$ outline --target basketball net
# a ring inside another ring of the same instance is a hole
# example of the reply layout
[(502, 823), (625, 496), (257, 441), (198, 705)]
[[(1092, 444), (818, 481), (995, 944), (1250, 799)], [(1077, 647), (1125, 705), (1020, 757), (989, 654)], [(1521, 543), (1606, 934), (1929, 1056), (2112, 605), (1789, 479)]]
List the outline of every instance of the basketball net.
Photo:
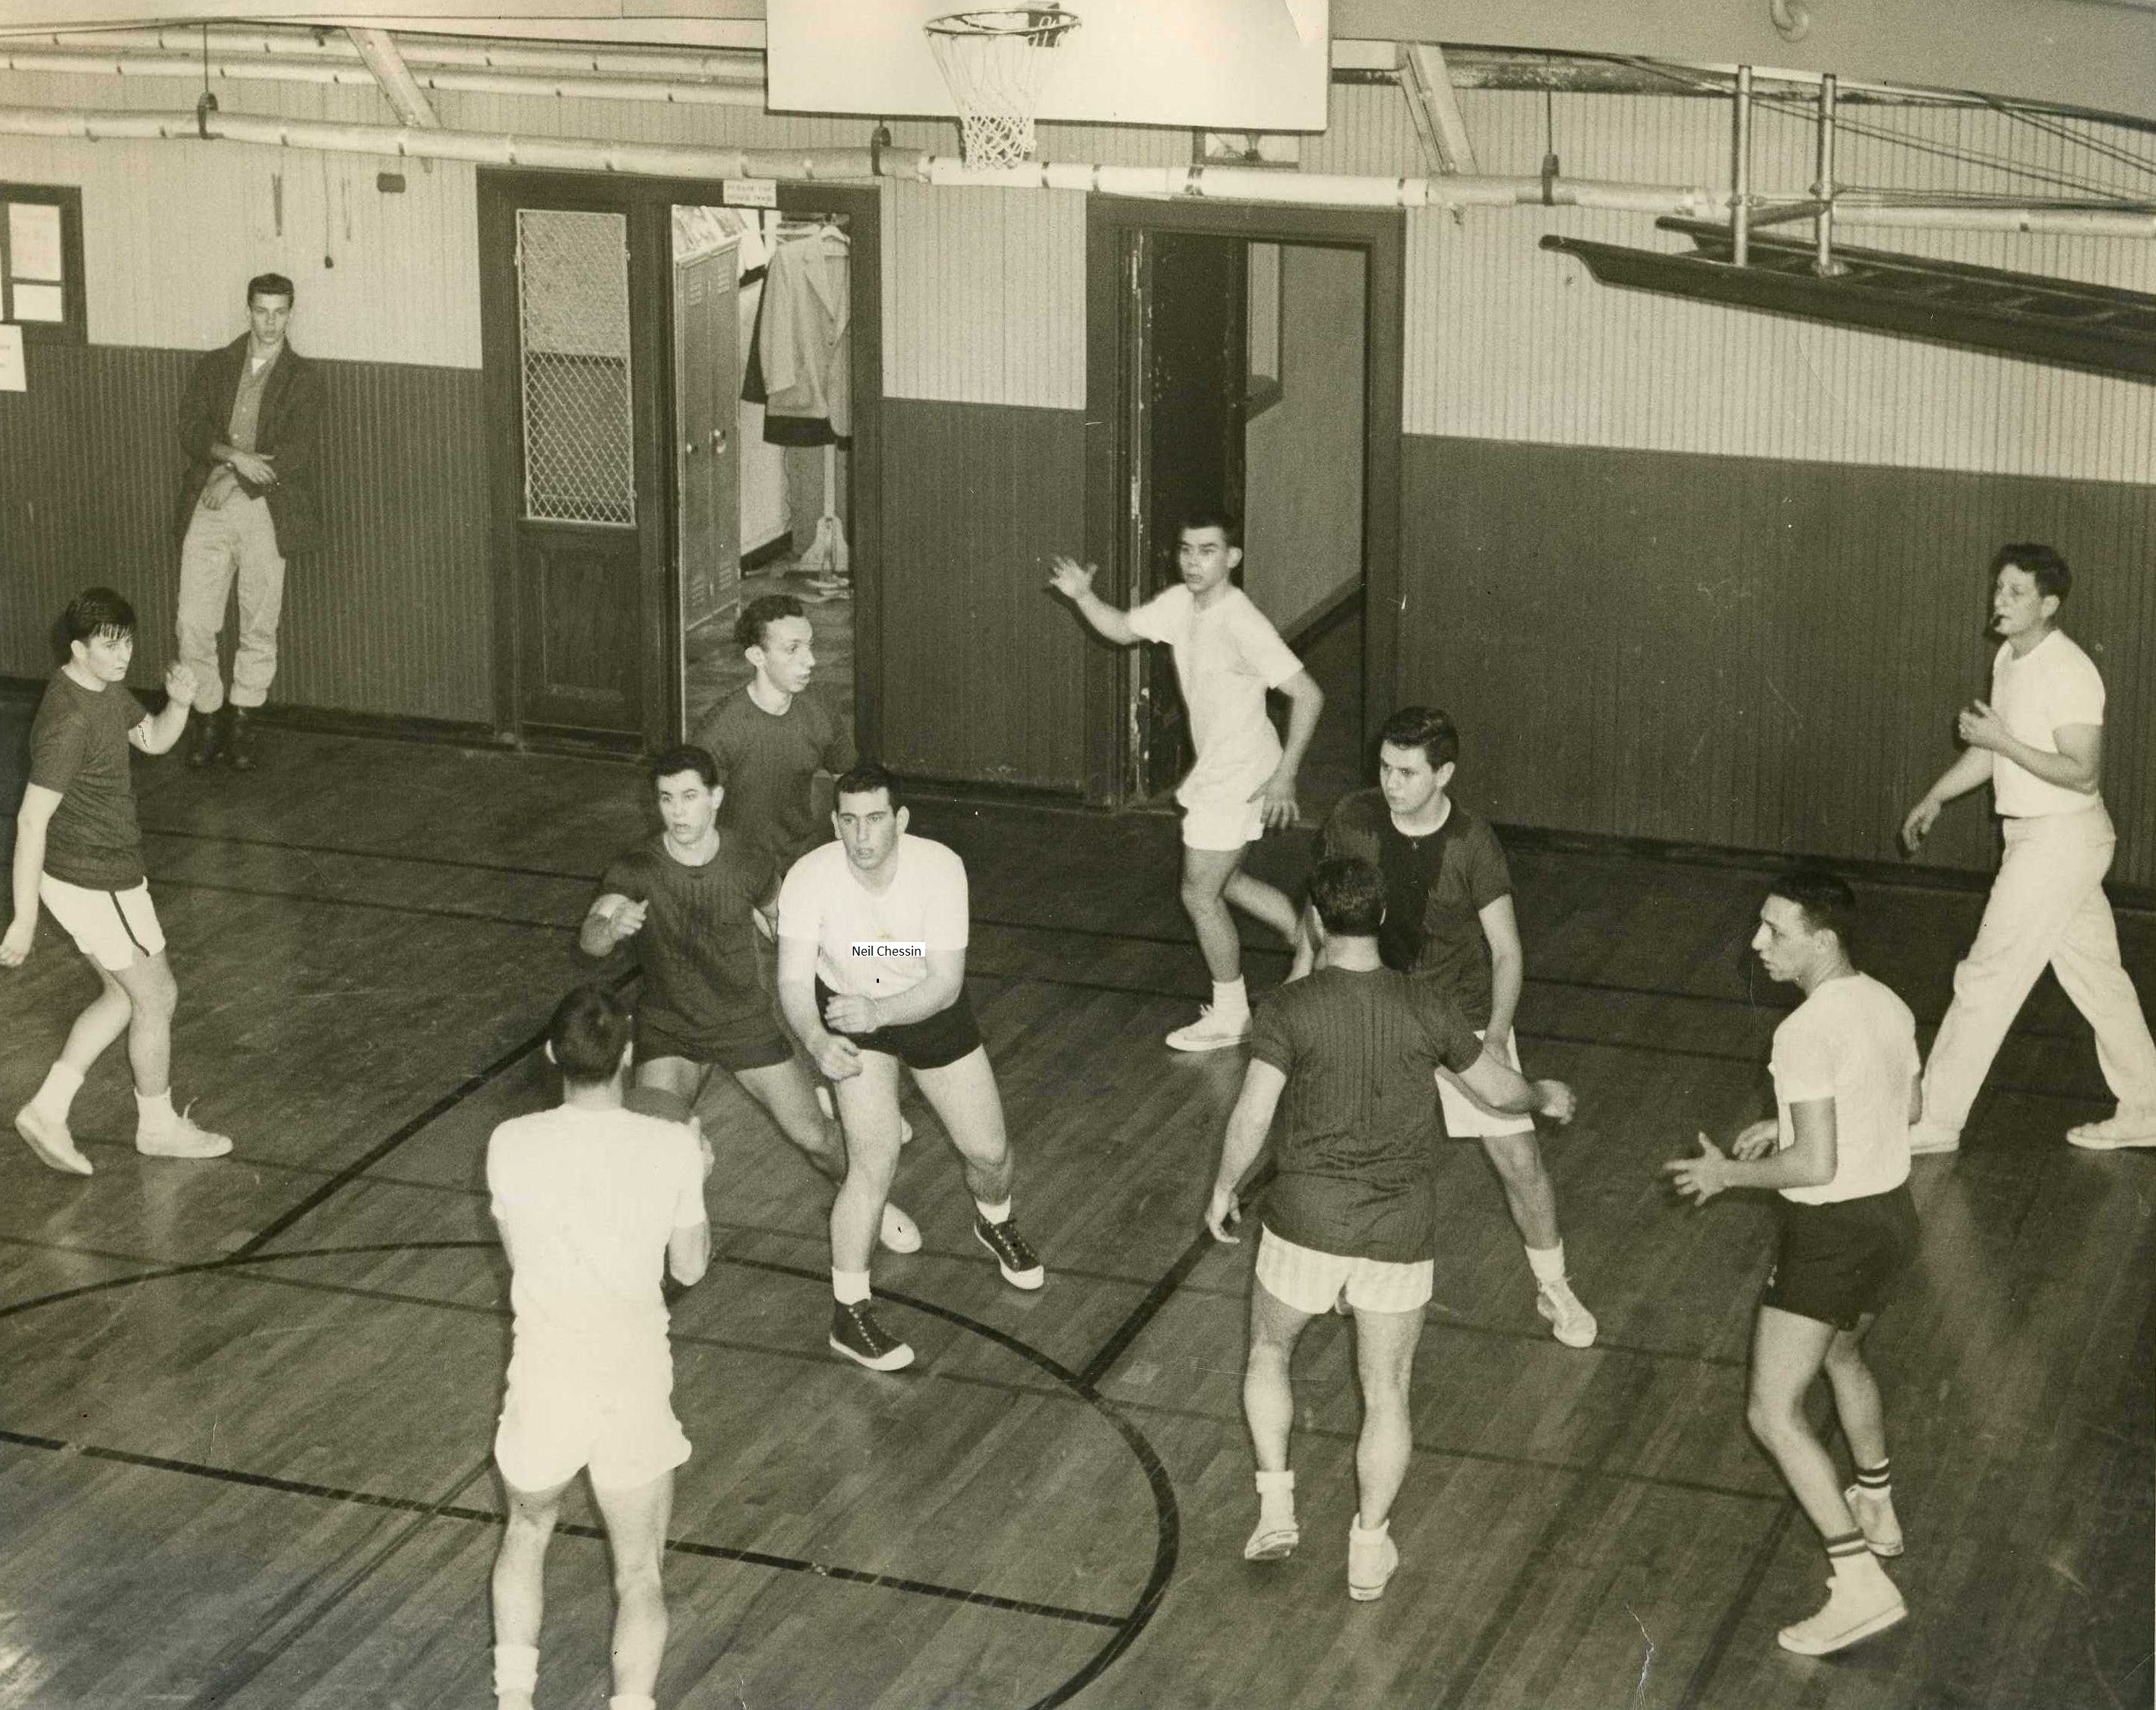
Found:
[(1081, 19), (1050, 3), (1033, 7), (953, 13), (932, 18), (924, 26), (937, 63), (960, 110), (963, 157), (968, 167), (1015, 165), (1031, 157), (1035, 146), (1034, 123), (1040, 94), (1051, 65), (1054, 51)]

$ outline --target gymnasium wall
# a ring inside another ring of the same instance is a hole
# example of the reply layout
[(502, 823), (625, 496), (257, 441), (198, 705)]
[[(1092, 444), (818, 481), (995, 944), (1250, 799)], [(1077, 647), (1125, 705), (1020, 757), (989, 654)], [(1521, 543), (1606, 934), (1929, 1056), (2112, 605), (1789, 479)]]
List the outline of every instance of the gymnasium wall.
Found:
[[(1605, 289), (1535, 241), (1547, 231), (1681, 249), (1646, 218), (1542, 209), (1409, 214), (1403, 521), (1409, 577), (1399, 693), (1445, 700), (1471, 735), (1507, 745), (1481, 780), (1502, 818), (1565, 829), (1849, 855), (1881, 855), (1903, 797), (1943, 763), (1948, 711), (1984, 680), (1982, 564), (2001, 538), (2051, 535), (2085, 574), (2069, 618), (2106, 669), (2112, 695), (2110, 792), (2124, 833), (2121, 877), (2156, 881), (2156, 802), (2145, 678), (2156, 388), (1999, 358)], [(486, 717), (489, 672), (471, 169), (211, 145), (3, 141), (6, 177), (84, 185), (92, 342), (25, 399), (0, 396), (0, 553), (32, 574), (7, 578), (0, 673), (43, 669), (33, 627), (93, 558), (164, 567), (172, 373), (238, 329), (237, 289), (258, 264), (280, 264), (300, 282), (299, 347), (351, 365), (342, 460), (356, 506), (321, 574), (341, 596), (289, 680), (314, 705), (448, 717)], [(1039, 591), (1045, 557), (1082, 534), (1085, 201), (1082, 196), (884, 186), (887, 757), (921, 774), (1075, 790), (1083, 774), (1077, 679), (1087, 641)], [(1469, 92), (1460, 98), (1483, 171), (1532, 173), (1553, 146), (1569, 174), (1714, 184), (1726, 181), (1728, 109), (1721, 100)], [(1845, 108), (1842, 178), (1957, 193), (2068, 193), (2061, 179), (2142, 188), (2140, 172), (1990, 112)], [(858, 121), (768, 118), (751, 110), (442, 96), (446, 124), (525, 134), (776, 146), (859, 143)], [(1891, 231), (1861, 242), (2156, 290), (2156, 244)], [(1331, 131), (1302, 144), (1306, 172), (1422, 172), (1404, 102), (1389, 89), (1335, 87)], [(1170, 166), (1189, 157), (1184, 133), (1044, 126), (1045, 157)], [(173, 107), (180, 85), (0, 75), (0, 102)], [(230, 110), (385, 122), (371, 91), (240, 85), (220, 94)], [(1764, 112), (1755, 158), (1763, 188), (1795, 191), (1810, 177), (1810, 129), (1799, 116)], [(1892, 679), (1895, 697), (1852, 733), (1861, 764), (1835, 751), (1861, 683)], [(1543, 668), (1538, 619), (1606, 607), (1611, 623), (1560, 626), (1567, 669)], [(1939, 858), (1982, 865), (1984, 829), (1973, 809), (1938, 841)], [(900, 126), (900, 145), (951, 148), (950, 126)], [(1623, 788), (1661, 778), (1681, 757), (1694, 791)], [(374, 189), (377, 167), (405, 173), (401, 198)], [(963, 697), (909, 692), (906, 683), (976, 686)], [(1781, 669), (1736, 669), (1736, 642)], [(28, 475), (68, 444), (70, 470)], [(2131, 151), (2143, 138), (2067, 125)], [(429, 454), (398, 450), (422, 420)]]

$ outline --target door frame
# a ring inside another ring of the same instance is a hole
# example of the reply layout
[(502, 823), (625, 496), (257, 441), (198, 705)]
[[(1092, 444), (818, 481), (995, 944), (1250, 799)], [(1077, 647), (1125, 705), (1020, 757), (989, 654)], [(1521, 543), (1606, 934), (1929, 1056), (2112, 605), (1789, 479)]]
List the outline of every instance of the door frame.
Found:
[[(671, 208), (675, 204), (725, 205), (726, 181), (485, 167), (477, 172), (478, 246), (489, 478), (495, 721), (497, 734), (520, 743), (526, 738), (519, 711), (521, 655), (516, 527), (521, 514), (521, 432), (516, 353), (517, 317), (514, 211), (522, 206), (624, 213), (629, 232), (632, 425), (639, 525), (639, 592), (644, 614), (639, 655), (640, 732), (571, 745), (618, 748), (639, 742), (647, 753), (669, 745), (680, 715), (677, 660), (680, 650), (676, 475), (672, 452), (675, 415)], [(880, 191), (875, 187), (780, 182), (776, 206), (783, 214), (844, 216), (850, 244), (850, 373), (853, 427), (848, 463), (848, 530), (855, 609), (854, 715), (860, 752), (880, 752), (881, 686), (882, 313)]]
[[(1108, 600), (1127, 604), (1138, 567), (1127, 562), (1124, 515), (1137, 447), (1131, 442), (1133, 328), (1125, 270), (1139, 232), (1181, 232), (1358, 249), (1365, 255), (1363, 704), (1358, 710), (1363, 738), (1380, 726), (1397, 691), (1399, 602), (1402, 576), (1402, 400), (1404, 352), (1404, 293), (1406, 224), (1403, 209), (1337, 210), (1226, 203), (1161, 202), (1095, 195), (1087, 198), (1086, 313), (1087, 317), (1085, 536), (1086, 559), (1106, 571)], [(1124, 724), (1133, 665), (1127, 650), (1088, 649), (1082, 681), (1086, 800), (1117, 806), (1132, 799), (1134, 785)]]

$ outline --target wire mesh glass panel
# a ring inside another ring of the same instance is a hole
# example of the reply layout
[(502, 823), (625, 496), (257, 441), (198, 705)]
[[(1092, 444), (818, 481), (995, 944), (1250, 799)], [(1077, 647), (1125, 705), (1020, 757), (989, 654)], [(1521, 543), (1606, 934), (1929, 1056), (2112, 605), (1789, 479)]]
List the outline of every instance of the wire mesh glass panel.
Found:
[(531, 520), (634, 526), (635, 504), (631, 408), (625, 215), (610, 213), (524, 208), (517, 211), (521, 389), (525, 454), (525, 515)]

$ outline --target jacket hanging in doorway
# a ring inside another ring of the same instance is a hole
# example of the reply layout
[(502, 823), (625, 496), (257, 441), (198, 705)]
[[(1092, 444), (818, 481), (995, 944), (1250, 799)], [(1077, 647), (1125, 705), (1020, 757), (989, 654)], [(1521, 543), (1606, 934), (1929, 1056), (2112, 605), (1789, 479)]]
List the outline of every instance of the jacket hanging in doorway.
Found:
[(765, 406), (764, 437), (768, 443), (791, 445), (849, 444), (850, 438), (850, 258), (844, 238), (834, 232), (824, 232), (783, 244), (772, 255), (764, 281), (743, 380), (742, 399)]

